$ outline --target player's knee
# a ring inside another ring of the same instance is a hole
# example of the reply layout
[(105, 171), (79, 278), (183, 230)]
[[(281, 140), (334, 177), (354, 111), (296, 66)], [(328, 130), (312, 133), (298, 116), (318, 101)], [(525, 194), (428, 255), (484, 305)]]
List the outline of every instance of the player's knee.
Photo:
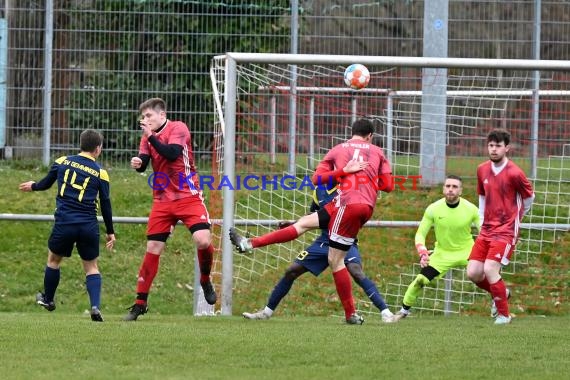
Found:
[(470, 267), (468, 265), (466, 272), (467, 277), (472, 281), (472, 282), (477, 283), (483, 280), (484, 276), (484, 272), (476, 268)]
[(427, 277), (422, 274), (418, 274), (415, 280), (414, 281), (415, 286), (419, 288), (422, 288), (430, 283), (430, 281)]
[(209, 230), (204, 229), (195, 232), (191, 235), (198, 250), (199, 249), (207, 249), (211, 243), (211, 234)]
[(286, 278), (289, 280), (293, 281), (301, 275), (306, 272), (306, 270), (303, 266), (294, 264), (292, 265), (286, 269), (284, 276)]
[(346, 265), (349, 272), (352, 278), (358, 283), (360, 283), (365, 277), (365, 275), (360, 265), (352, 263), (350, 263)]

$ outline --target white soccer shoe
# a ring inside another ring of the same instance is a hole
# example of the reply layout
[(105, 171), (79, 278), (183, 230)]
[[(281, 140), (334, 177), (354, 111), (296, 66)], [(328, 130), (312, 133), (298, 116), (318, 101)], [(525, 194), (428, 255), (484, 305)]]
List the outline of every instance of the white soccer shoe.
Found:
[(395, 316), (389, 309), (385, 309), (381, 311), (381, 321), (384, 323), (392, 323), (396, 322), (395, 317)]
[(271, 318), (270, 314), (269, 316), (263, 309), (253, 313), (244, 312), (242, 315), (245, 319), (256, 320), (267, 320)]
[(398, 322), (402, 319), (406, 318), (410, 313), (410, 312), (404, 309), (402, 309), (393, 316), (393, 321), (391, 322)]
[(249, 239), (240, 235), (235, 228), (231, 227), (229, 231), (229, 236), (232, 243), (240, 253), (251, 253), (253, 249), (252, 245)]
[(510, 324), (512, 319), (510, 316), (506, 316), (499, 314), (496, 318), (494, 323), (495, 325), (499, 325)]

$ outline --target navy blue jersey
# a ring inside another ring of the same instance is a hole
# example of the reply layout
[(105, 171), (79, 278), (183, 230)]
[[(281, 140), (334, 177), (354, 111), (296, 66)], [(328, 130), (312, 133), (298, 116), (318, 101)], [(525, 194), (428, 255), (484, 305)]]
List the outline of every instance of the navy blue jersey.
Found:
[(312, 204), (310, 208), (310, 212), (314, 212), (318, 210), (323, 207), (334, 199), (338, 194), (336, 186), (332, 187), (331, 189), (327, 189), (318, 185), (313, 192), (313, 200)]
[[(329, 266), (328, 261), (328, 254), (329, 248), (328, 235), (325, 230), (322, 235), (318, 238), (308, 247), (297, 256), (294, 261), (304, 267), (314, 275), (317, 276), (325, 270)], [(351, 263), (361, 264), (361, 258), (356, 244), (353, 244), (347, 252), (344, 261), (346, 266)]]
[[(312, 244), (303, 251), (296, 257), (295, 262), (301, 265), (311, 272), (313, 275), (317, 276), (325, 270), (328, 266), (329, 237), (327, 229), (323, 229), (319, 235)], [(333, 200), (338, 194), (336, 186), (330, 189), (321, 187), (317, 187), (313, 193), (313, 201), (310, 210), (313, 212), (318, 210)], [(346, 266), (351, 263), (361, 264), (361, 259), (356, 242), (348, 250), (344, 260)]]
[(79, 224), (91, 222), (96, 219), (98, 210), (97, 198), (99, 198), (102, 214), (106, 227), (107, 234), (114, 234), (110, 198), (109, 177), (107, 171), (100, 167), (94, 158), (86, 154), (81, 153), (77, 155), (60, 157), (53, 164), (48, 174), (42, 180), (32, 185), (32, 191), (45, 190), (51, 187), (57, 179), (58, 189), (56, 199), (55, 221), (59, 224)]

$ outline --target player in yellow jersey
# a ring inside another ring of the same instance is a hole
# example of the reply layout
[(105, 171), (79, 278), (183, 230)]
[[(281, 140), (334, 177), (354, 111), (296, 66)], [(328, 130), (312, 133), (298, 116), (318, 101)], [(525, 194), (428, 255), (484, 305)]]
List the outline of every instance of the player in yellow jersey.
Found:
[[(423, 288), (433, 280), (444, 276), (450, 268), (465, 268), (474, 242), (472, 234), (472, 227), (480, 229), (480, 221), (478, 209), (474, 204), (461, 197), (462, 191), (462, 181), (460, 177), (453, 175), (448, 175), (443, 186), (443, 198), (429, 205), (426, 209), (415, 236), (415, 245), (420, 258), (421, 272), (408, 287), (403, 300), (402, 308), (395, 316), (395, 322), (407, 316)], [(431, 256), (425, 245), (426, 236), (433, 225), (435, 236), (435, 245)]]

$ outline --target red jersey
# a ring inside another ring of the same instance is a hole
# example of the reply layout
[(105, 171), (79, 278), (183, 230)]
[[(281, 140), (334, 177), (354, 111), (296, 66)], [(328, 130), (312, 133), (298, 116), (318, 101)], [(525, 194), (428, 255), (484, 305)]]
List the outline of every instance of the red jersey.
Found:
[(150, 156), (152, 166), (154, 173), (153, 184), (153, 193), (154, 201), (163, 202), (201, 195), (199, 186), (194, 180), (198, 175), (191, 176), (196, 173), (192, 149), (190, 133), (186, 124), (180, 121), (172, 121), (168, 120), (165, 126), (158, 132), (153, 135), (163, 144), (176, 144), (183, 147), (182, 154), (177, 157), (175, 161), (169, 161), (157, 152), (155, 148), (151, 145), (146, 136), (142, 137), (139, 149), (139, 155), (144, 154)]
[(381, 175), (391, 173), (391, 165), (385, 157), (381, 148), (377, 146), (358, 139), (351, 139), (344, 143), (339, 144), (333, 147), (325, 156), (317, 168), (315, 175), (318, 176), (320, 173), (344, 168), (349, 161), (353, 159), (370, 162), (367, 168), (358, 172), (343, 175), (338, 184), (338, 195), (336, 201), (338, 207), (358, 203), (368, 205), (374, 208), (376, 203), (377, 194), (379, 190), (378, 182)]
[(477, 173), (477, 193), (485, 197), (484, 212), (484, 219), (479, 236), (487, 240), (498, 240), (514, 245), (518, 239), (521, 220), (524, 212), (523, 199), (532, 197), (533, 191), (532, 186), (521, 169), (515, 164), (509, 160), (503, 169), (497, 174), (494, 173), (492, 167), (493, 163), (488, 161), (478, 166)]

